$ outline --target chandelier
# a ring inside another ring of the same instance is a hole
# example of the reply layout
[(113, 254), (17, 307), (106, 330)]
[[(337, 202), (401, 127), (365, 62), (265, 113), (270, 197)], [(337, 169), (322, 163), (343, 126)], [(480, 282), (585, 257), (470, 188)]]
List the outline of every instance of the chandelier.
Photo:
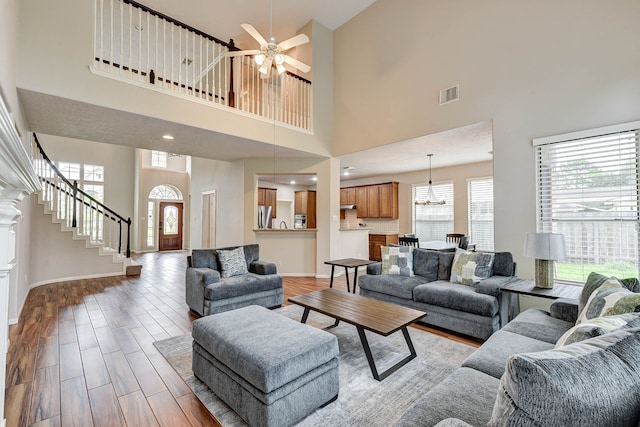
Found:
[(443, 205), (447, 202), (443, 199), (438, 200), (433, 191), (432, 185), (431, 172), (431, 159), (434, 154), (428, 154), (429, 160), (429, 177), (427, 194), (426, 199), (420, 201), (417, 197), (414, 205), (424, 205), (422, 206), (431, 205)]

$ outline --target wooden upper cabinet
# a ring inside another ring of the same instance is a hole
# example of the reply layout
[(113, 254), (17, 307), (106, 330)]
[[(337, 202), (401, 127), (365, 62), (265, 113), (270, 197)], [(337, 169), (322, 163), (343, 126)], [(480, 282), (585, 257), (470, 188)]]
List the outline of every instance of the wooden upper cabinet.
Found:
[(258, 188), (258, 200), (257, 202), (258, 206), (264, 206), (265, 204), (265, 196), (266, 188)]
[(367, 187), (367, 210), (369, 218), (380, 218), (380, 204), (379, 185), (372, 185)]
[(392, 218), (394, 219), (399, 217), (398, 210), (398, 183), (396, 182), (380, 184), (379, 187), (380, 208), (379, 215), (380, 218)]
[(368, 214), (368, 195), (366, 186), (355, 187), (355, 201), (357, 212), (357, 218), (365, 218), (369, 217)]
[[(398, 182), (387, 182), (389, 183), (342, 188), (340, 192), (340, 204), (351, 204), (355, 203), (357, 211), (357, 218), (380, 218), (399, 219), (398, 206)], [(349, 193), (345, 190), (353, 190), (353, 199), (349, 198)]]
[(294, 213), (307, 215), (307, 228), (316, 228), (316, 191), (309, 190), (305, 191), (296, 191), (294, 194)]
[(342, 188), (340, 191), (340, 204), (343, 205), (352, 204), (356, 204), (356, 189), (353, 187), (348, 187), (346, 188)]

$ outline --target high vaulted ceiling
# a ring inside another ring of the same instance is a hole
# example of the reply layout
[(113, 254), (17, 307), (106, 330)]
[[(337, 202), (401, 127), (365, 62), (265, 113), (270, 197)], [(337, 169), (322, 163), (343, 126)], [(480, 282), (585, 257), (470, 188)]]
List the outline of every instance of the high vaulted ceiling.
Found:
[[(120, 144), (146, 148), (162, 148), (157, 141), (157, 128), (165, 129), (183, 141), (190, 141), (189, 146), (179, 150), (183, 154), (229, 161), (254, 157), (267, 157), (273, 154), (273, 147), (269, 144), (233, 137), (234, 143), (228, 144), (230, 136), (183, 125), (144, 118), (123, 112), (91, 106), (75, 101), (21, 90), (20, 94), (30, 126), (37, 132), (103, 142), (116, 141)], [(370, 176), (411, 172), (428, 168), (426, 154), (434, 153), (433, 168), (492, 160), (492, 131), (490, 121), (453, 130), (393, 143), (356, 153), (347, 154), (340, 157), (342, 168), (351, 168), (350, 177), (342, 176), (343, 180), (362, 178)], [(269, 0), (186, 0), (179, 2), (172, 0), (141, 0), (148, 7), (225, 41), (233, 38), (239, 48), (256, 49), (256, 42), (239, 26), (243, 23), (250, 23), (265, 37), (269, 37)], [(311, 20), (315, 20), (333, 31), (375, 2), (374, 0), (273, 0), (273, 35), (279, 42), (290, 37)], [(105, 123), (122, 123), (122, 128), (87, 126), (86, 113), (99, 108), (99, 113)], [(281, 157), (307, 157), (312, 154), (280, 147), (277, 155)], [(65, 114), (75, 110), (76, 122), (70, 122)], [(167, 152), (173, 146), (167, 143)]]
[[(270, 4), (269, 0), (141, 0), (142, 4), (224, 41), (233, 39), (240, 48), (245, 49), (255, 48), (255, 42), (241, 29), (240, 24), (248, 23), (254, 26), (265, 38), (269, 38), (269, 20)], [(299, 29), (311, 20), (315, 20), (333, 31), (375, 2), (375, 0), (273, 0), (273, 35), (277, 40), (282, 41), (296, 34)]]

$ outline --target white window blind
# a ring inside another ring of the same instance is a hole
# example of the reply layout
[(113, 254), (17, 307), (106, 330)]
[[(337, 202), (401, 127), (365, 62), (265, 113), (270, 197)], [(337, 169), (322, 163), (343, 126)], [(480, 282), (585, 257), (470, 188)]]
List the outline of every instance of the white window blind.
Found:
[(477, 250), (494, 250), (494, 211), (493, 188), (493, 178), (486, 178), (482, 179), (474, 179), (468, 181), (469, 219), (469, 227), (470, 243), (475, 244)]
[[(446, 234), (454, 232), (453, 189), (454, 191), (453, 183), (432, 184), (433, 191), (438, 200), (443, 199), (447, 202), (443, 205), (413, 205), (413, 228), (414, 232), (420, 241), (445, 240)], [(428, 190), (428, 185), (414, 186), (412, 191), (413, 195), (412, 201), (426, 199)]]
[(591, 271), (619, 277), (638, 277), (638, 242), (639, 238), (638, 221), (638, 172), (638, 127), (627, 130), (623, 129), (608, 133), (581, 133), (577, 138), (536, 145), (537, 167), (538, 231), (564, 233), (568, 259), (557, 264), (557, 279), (584, 282)]

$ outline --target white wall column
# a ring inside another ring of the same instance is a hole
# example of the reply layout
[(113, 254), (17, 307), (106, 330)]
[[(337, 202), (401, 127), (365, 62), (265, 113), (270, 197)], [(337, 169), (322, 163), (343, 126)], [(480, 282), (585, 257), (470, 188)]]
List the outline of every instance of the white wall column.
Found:
[[(1, 400), (3, 403), (5, 399), (6, 371), (6, 358), (9, 347), (8, 332), (8, 316), (9, 284), (11, 271), (15, 265), (15, 255), (16, 241), (13, 226), (17, 217), (22, 213), (14, 206), (14, 202), (0, 201), (0, 366), (4, 367), (0, 371), (0, 382), (3, 386), (0, 390)], [(0, 419), (4, 423), (4, 404), (0, 408)]]
[(5, 99), (0, 96), (0, 368), (0, 392), (3, 404), (0, 408), (0, 422), (5, 426), (4, 404), (6, 383), (5, 370), (8, 347), (8, 328), (9, 316), (8, 309), (10, 278), (11, 271), (18, 261), (16, 257), (16, 237), (13, 228), (16, 219), (22, 213), (15, 207), (24, 197), (40, 188), (40, 183), (33, 169), (30, 157), (17, 133), (14, 121), (5, 103)]

